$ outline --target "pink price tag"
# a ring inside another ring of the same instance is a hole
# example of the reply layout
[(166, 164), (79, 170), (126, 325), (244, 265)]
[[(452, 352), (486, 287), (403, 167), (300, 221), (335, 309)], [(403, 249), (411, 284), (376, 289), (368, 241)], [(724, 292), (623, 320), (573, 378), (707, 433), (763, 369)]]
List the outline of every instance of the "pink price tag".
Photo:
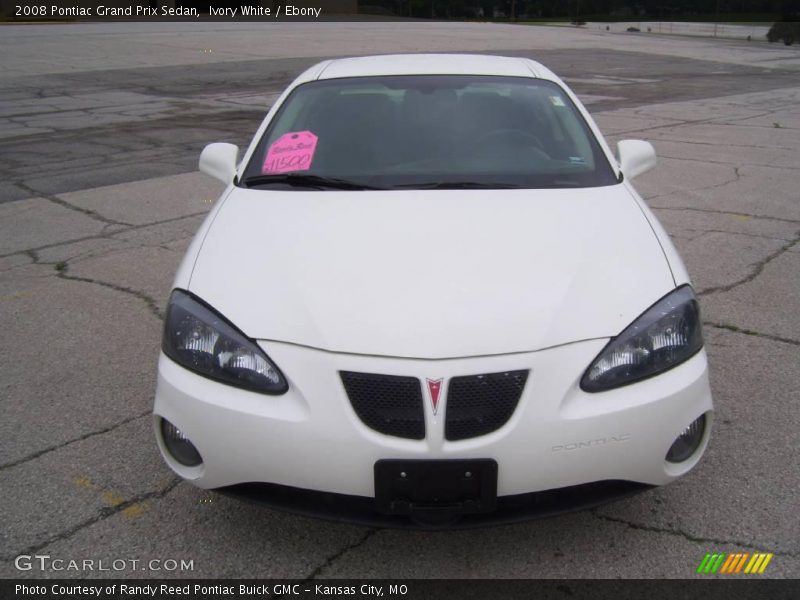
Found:
[(298, 132), (287, 132), (269, 146), (262, 168), (262, 174), (273, 174), (297, 171), (307, 171), (311, 167), (318, 140), (317, 136), (310, 131), (302, 131)]

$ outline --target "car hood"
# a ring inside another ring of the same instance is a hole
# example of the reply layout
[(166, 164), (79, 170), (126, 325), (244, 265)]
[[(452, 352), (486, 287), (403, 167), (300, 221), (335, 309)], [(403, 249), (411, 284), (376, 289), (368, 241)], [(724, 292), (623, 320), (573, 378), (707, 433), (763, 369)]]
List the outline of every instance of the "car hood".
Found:
[(623, 185), (599, 188), (543, 190), (441, 190), (338, 192), (265, 191), (235, 188), (222, 205), (201, 246), (190, 281), (190, 291), (212, 305), (251, 338), (294, 343), (337, 352), (433, 359), (530, 351), (576, 341), (617, 335), (640, 313), (675, 286), (669, 266), (648, 221)]

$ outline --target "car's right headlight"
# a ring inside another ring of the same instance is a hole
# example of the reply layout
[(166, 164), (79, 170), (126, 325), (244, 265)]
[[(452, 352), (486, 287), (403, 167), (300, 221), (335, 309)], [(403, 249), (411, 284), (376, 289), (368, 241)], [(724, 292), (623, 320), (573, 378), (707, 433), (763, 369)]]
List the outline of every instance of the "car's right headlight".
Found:
[(257, 345), (211, 308), (189, 293), (175, 289), (169, 300), (162, 341), (162, 350), (171, 359), (193, 372), (215, 380), (252, 391), (275, 395), (285, 393), (288, 388), (287, 381), (278, 368)]
[(692, 288), (686, 284), (669, 293), (647, 310), (622, 332), (608, 343), (591, 364), (582, 377), (581, 388), (588, 392), (599, 392), (630, 384), (666, 371), (689, 359), (701, 349), (703, 344), (699, 307)]

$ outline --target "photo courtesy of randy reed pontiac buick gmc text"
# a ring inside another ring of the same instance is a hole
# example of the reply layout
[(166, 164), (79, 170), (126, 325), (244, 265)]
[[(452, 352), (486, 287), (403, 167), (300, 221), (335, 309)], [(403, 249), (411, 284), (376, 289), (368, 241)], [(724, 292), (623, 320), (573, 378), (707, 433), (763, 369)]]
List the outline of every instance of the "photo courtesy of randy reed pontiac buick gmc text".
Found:
[(403, 584), (395, 584), (384, 586), (366, 584), (354, 586), (315, 584), (313, 587), (307, 584), (238, 584), (233, 586), (220, 584), (194, 584), (177, 585), (161, 584), (157, 585), (147, 584), (142, 585), (117, 583), (105, 585), (99, 584), (84, 585), (80, 584), (59, 584), (39, 585), (15, 584), (15, 595), (19, 597), (30, 596), (74, 596), (103, 597), (112, 595), (129, 596), (163, 597), (184, 596), (200, 597), (211, 596), (236, 596), (240, 597), (297, 595), (313, 592), (316, 596), (339, 595), (355, 595), (383, 597), (388, 594), (401, 596), (407, 594), (409, 588)]

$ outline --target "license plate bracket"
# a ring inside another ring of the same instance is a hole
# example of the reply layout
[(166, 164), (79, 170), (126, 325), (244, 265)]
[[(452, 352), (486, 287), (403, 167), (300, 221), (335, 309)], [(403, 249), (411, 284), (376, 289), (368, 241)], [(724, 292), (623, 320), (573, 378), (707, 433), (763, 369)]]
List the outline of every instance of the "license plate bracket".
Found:
[(376, 462), (374, 466), (376, 509), (383, 514), (411, 515), (441, 511), (450, 514), (469, 514), (491, 512), (496, 508), (498, 466), (494, 459), (416, 460), (385, 459)]

